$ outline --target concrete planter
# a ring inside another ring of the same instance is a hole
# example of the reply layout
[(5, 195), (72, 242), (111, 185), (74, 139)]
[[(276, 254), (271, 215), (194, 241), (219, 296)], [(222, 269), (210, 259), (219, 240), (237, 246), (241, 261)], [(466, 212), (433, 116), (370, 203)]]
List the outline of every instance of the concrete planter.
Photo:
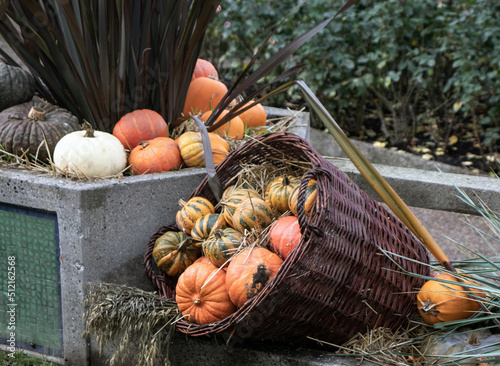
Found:
[[(207, 173), (203, 168), (189, 168), (178, 171), (91, 182), (77, 182), (38, 174), (34, 172), (17, 169), (3, 169), (0, 165), (0, 233), (1, 281), (2, 291), (9, 293), (10, 278), (16, 283), (11, 292), (15, 301), (9, 302), (10, 297), (3, 296), (0, 302), (0, 324), (7, 324), (12, 320), (15, 327), (14, 338), (16, 346), (61, 363), (84, 365), (88, 363), (92, 351), (88, 340), (81, 338), (84, 330), (83, 313), (84, 285), (90, 282), (109, 282), (128, 285), (148, 290), (153, 289), (143, 267), (143, 255), (150, 236), (162, 226), (173, 222), (180, 198), (187, 198)], [(309, 119), (307, 113), (298, 113), (292, 128), (293, 132), (304, 138), (309, 139)], [(3, 326), (0, 330), (0, 347), (8, 351), (13, 337)], [(268, 107), (267, 112), (270, 118), (290, 114), (294, 112)], [(13, 264), (6, 262), (9, 257), (14, 258)], [(13, 266), (15, 275), (11, 276)]]

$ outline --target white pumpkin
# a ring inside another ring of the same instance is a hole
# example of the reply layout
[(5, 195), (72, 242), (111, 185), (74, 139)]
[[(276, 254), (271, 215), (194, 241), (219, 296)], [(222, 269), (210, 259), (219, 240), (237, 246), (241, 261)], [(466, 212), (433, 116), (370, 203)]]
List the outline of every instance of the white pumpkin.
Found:
[(103, 178), (114, 176), (125, 169), (127, 165), (127, 157), (126, 152), (122, 144), (116, 137), (109, 133), (91, 130), (85, 131), (76, 131), (63, 136), (55, 146), (53, 160), (55, 167), (62, 173), (76, 175), (80, 177), (94, 178), (99, 177)]

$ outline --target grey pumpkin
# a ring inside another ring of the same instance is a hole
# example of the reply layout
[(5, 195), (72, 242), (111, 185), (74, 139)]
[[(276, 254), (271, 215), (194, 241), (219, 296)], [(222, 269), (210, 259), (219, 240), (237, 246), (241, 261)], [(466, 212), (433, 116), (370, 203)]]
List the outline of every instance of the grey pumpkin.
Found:
[(20, 67), (12, 66), (6, 64), (0, 61), (0, 111), (15, 105), (17, 105), (31, 100), (35, 92), (35, 79), (30, 73)]
[[(65, 109), (59, 107), (46, 102), (38, 101), (36, 97), (34, 100), (8, 108), (0, 112), (0, 144), (2, 149), (8, 152), (19, 156), (28, 151), (30, 155), (35, 156), (41, 161), (47, 162), (49, 156), (47, 150), (47, 146), (51, 157), (57, 143), (64, 135), (81, 129), (77, 118)], [(45, 147), (44, 140), (47, 142)]]

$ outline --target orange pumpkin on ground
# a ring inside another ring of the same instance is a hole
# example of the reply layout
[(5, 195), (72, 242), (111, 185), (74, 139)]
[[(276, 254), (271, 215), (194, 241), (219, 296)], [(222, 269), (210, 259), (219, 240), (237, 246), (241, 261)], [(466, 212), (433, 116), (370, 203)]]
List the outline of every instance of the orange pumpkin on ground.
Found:
[(168, 125), (160, 114), (152, 110), (146, 109), (141, 110), (136, 110), (125, 115), (115, 124), (112, 134), (117, 137), (125, 148), (131, 150), (137, 146), (140, 142), (153, 139), (157, 137), (169, 137)]
[[(447, 273), (441, 273), (432, 280), (427, 281), (421, 288), (417, 296), (418, 305), (418, 309), (425, 322), (429, 324), (459, 320), (468, 318), (480, 309), (480, 300), (468, 295), (456, 277)], [(471, 289), (473, 295), (483, 299), (486, 295), (483, 291), (475, 289)], [(439, 281), (440, 280), (453, 281), (453, 284)], [(464, 285), (471, 284), (472, 282), (465, 280)]]
[[(245, 127), (254, 129), (256, 131), (260, 131), (264, 130), (266, 125), (267, 119), (267, 114), (263, 106), (259, 103), (238, 115), (243, 122)], [(253, 101), (249, 101), (241, 108), (244, 108), (254, 103)]]
[(143, 141), (136, 146), (131, 152), (128, 159), (131, 171), (134, 175), (147, 174), (165, 171), (177, 170), (183, 164), (178, 146), (172, 138), (164, 137), (158, 137), (151, 140)]
[(280, 218), (273, 223), (267, 237), (269, 242), (269, 246), (272, 251), (278, 254), (285, 259), (287, 258), (290, 253), (299, 243), (302, 237), (298, 220), (296, 216), (286, 216)]
[(199, 77), (192, 81), (189, 86), (183, 110), (183, 114), (186, 116), (200, 113), (202, 114), (209, 110), (213, 110), (228, 91), (227, 87), (221, 82), (212, 78), (206, 77)]
[[(235, 139), (239, 140), (243, 139), (245, 131), (244, 125), (242, 121), (239, 116), (235, 117), (216, 129), (217, 133), (221, 135), (225, 135)], [(213, 111), (207, 111), (199, 118), (204, 122), (208, 120)], [(228, 111), (224, 109), (216, 120), (216, 122), (220, 121), (223, 117), (227, 115)]]
[[(177, 138), (176, 141), (179, 147), (182, 158), (187, 167), (205, 167), (205, 155), (201, 135), (199, 132), (194, 132), (190, 131), (184, 133)], [(228, 143), (221, 137), (213, 133), (208, 133), (211, 145), (213, 159), (215, 164), (219, 164), (226, 158), (229, 153), (230, 148)]]
[(226, 287), (232, 302), (238, 307), (242, 307), (246, 301), (250, 299), (259, 293), (269, 281), (273, 278), (283, 262), (281, 258), (273, 252), (261, 247), (249, 248), (242, 251), (231, 260), (226, 272)]
[(179, 278), (176, 287), (176, 302), (181, 313), (191, 322), (201, 324), (207, 324), (222, 320), (234, 312), (237, 309), (230, 299), (226, 289), (226, 272), (217, 268), (214, 265), (205, 263), (194, 263), (185, 270)]
[(191, 81), (192, 81), (197, 78), (202, 77), (211, 77), (215, 79), (218, 79), (218, 73), (216, 69), (212, 63), (207, 60), (199, 58), (198, 57), (193, 73)]

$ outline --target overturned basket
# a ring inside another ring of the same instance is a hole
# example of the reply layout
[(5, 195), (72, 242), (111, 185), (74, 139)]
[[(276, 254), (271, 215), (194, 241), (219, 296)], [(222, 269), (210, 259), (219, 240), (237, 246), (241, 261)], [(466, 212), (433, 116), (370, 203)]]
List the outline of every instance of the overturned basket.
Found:
[[(313, 168), (303, 176), (299, 193), (298, 218), (303, 236), (301, 242), (283, 264), (275, 277), (261, 292), (228, 318), (212, 324), (198, 325), (182, 320), (177, 325), (180, 331), (194, 336), (224, 333), (237, 338), (267, 339), (287, 341), (303, 341), (306, 336), (328, 342), (344, 342), (356, 334), (380, 326), (395, 330), (400, 327), (415, 308), (415, 292), (424, 284), (422, 279), (404, 274), (404, 271), (425, 275), (429, 273), (427, 251), (403, 224), (350, 180), (348, 176), (318, 154), (306, 141), (291, 133), (278, 132), (263, 135), (246, 143), (232, 153), (215, 169), (223, 186), (242, 169), (240, 164), (256, 164), (271, 163), (279, 166), (285, 157), (311, 163)], [(156, 238), (175, 226), (165, 226), (151, 237), (145, 256), (146, 271), (161, 295), (170, 298), (175, 297), (175, 279), (168, 278), (158, 271), (152, 258), (152, 251)], [(316, 214), (310, 218), (306, 217), (302, 205), (306, 184), (311, 179), (317, 179)], [(202, 196), (216, 203), (206, 177), (191, 196)]]

